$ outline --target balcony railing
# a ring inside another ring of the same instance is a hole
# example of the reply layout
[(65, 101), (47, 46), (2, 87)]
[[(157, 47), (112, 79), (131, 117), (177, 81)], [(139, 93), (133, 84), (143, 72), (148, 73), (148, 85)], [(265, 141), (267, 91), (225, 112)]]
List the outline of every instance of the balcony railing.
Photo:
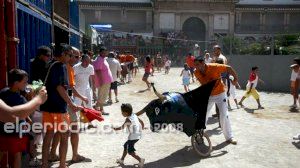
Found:
[(269, 25), (251, 24), (238, 24), (236, 25), (235, 26), (235, 31), (236, 33), (247, 34), (254, 34), (259, 33), (257, 34), (265, 33), (263, 34), (275, 33), (292, 32), (300, 32), (300, 24), (293, 24), (287, 25), (277, 24)]
[(36, 8), (44, 13), (50, 15), (51, 13), (52, 7), (51, 3), (52, 5), (52, 0), (18, 0), (21, 2), (26, 2), (30, 4), (32, 6)]

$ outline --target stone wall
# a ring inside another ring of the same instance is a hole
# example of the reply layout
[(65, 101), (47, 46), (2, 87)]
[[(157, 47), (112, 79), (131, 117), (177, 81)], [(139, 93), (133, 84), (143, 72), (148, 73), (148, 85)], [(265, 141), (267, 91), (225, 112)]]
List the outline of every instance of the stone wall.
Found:
[(239, 77), (239, 81), (242, 88), (245, 88), (249, 75), (252, 66), (259, 66), (259, 71), (260, 77), (266, 84), (258, 84), (258, 89), (260, 90), (276, 92), (290, 92), (290, 80), (291, 70), (289, 66), (293, 63), (293, 58), (295, 58), (295, 55), (291, 56), (283, 55), (234, 55), (232, 56), (228, 56), (229, 63), (237, 72)]

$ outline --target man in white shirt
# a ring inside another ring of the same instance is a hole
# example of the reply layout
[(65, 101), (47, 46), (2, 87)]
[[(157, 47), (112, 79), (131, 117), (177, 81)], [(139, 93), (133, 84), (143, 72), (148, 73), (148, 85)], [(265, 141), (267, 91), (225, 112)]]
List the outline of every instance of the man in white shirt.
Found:
[(207, 64), (212, 62), (212, 58), (211, 58), (209, 53), (205, 53), (205, 60), (204, 60), (206, 64)]
[(221, 47), (219, 45), (215, 45), (213, 48), (214, 60), (215, 61), (219, 58), (223, 59), (224, 64), (227, 65), (228, 64), (227, 59), (221, 52)]
[(112, 73), (113, 79), (113, 83), (112, 81), (111, 86), (109, 94), (109, 98), (108, 103), (110, 104), (112, 103), (111, 94), (111, 90), (114, 90), (115, 95), (115, 99), (116, 103), (119, 102), (117, 95), (118, 97), (118, 88), (117, 90), (118, 85), (117, 78), (118, 80), (118, 75), (122, 70), (120, 63), (116, 58), (115, 60), (115, 54), (114, 52), (110, 52), (108, 56), (107, 61), (109, 65), (109, 67)]
[(82, 103), (85, 107), (92, 108), (92, 90), (90, 86), (90, 81), (89, 83), (90, 78), (94, 75), (94, 68), (90, 63), (90, 58), (88, 55), (84, 55), (83, 54), (81, 63), (76, 64), (73, 68), (74, 70), (75, 79), (76, 85), (75, 87), (76, 89), (79, 93), (80, 94), (88, 98), (88, 103), (83, 102), (79, 98), (75, 97), (75, 104), (78, 105), (82, 105)]

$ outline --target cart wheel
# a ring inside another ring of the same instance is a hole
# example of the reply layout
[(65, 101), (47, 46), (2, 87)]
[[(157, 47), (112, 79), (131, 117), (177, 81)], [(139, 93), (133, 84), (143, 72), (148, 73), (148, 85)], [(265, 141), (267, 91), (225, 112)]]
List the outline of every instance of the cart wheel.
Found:
[(194, 134), (191, 138), (191, 141), (193, 149), (197, 152), (196, 153), (202, 157), (206, 157), (209, 156), (212, 150), (212, 145), (210, 139), (208, 135), (202, 131), (198, 131), (198, 132)]

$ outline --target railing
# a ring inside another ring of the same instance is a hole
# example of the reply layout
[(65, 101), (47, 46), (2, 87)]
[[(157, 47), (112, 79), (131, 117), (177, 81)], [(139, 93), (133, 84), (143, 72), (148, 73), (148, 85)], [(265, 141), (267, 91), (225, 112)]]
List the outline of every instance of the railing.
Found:
[(45, 14), (49, 15), (51, 14), (52, 6), (52, 0), (18, 0), (21, 2), (26, 2), (30, 4), (32, 6), (43, 12)]
[(236, 25), (236, 32), (239, 33), (254, 33), (262, 31), (260, 30), (261, 26), (260, 24), (259, 24), (238, 24), (240, 25)]
[(286, 26), (282, 24), (267, 25), (253, 24), (238, 24), (240, 25), (235, 25), (235, 32), (238, 33), (244, 34), (251, 33), (257, 33), (259, 34), (264, 33), (268, 34), (271, 33), (275, 33), (292, 32), (300, 32), (300, 24), (291, 24)]

